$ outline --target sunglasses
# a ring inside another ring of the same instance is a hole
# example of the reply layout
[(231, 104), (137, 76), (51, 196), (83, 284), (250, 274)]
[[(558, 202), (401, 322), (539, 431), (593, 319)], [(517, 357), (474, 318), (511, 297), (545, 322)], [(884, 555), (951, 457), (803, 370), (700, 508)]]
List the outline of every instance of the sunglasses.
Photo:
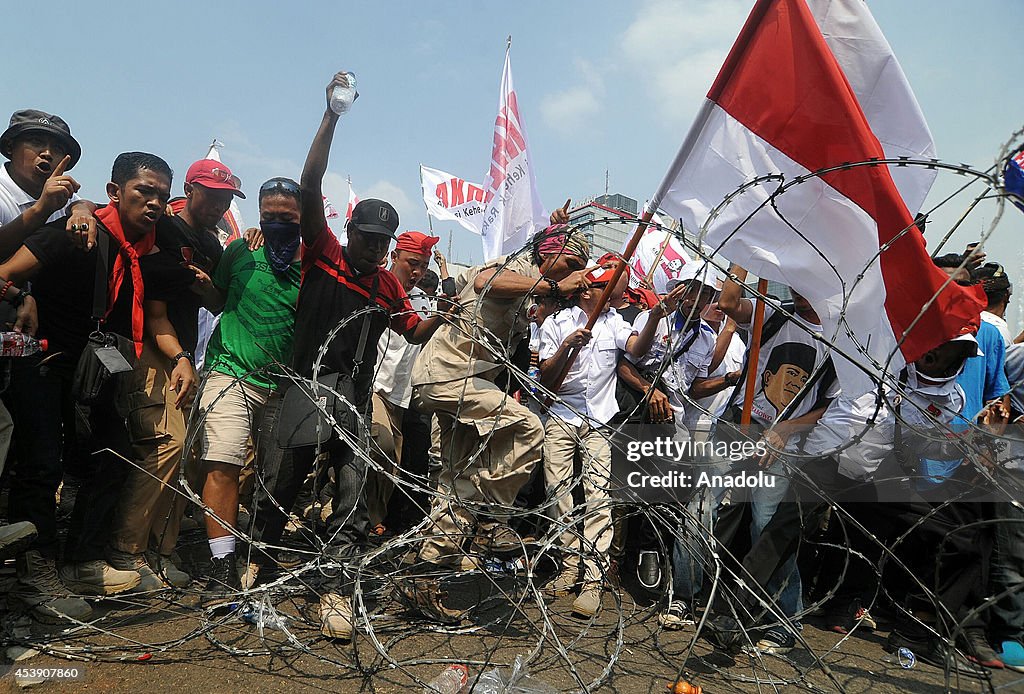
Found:
[(228, 183), (236, 189), (241, 189), (242, 184), (241, 179), (225, 169), (214, 168), (209, 171), (209, 176), (220, 181)]
[(298, 196), (300, 191), (299, 186), (294, 182), (288, 179), (282, 178), (272, 178), (262, 184), (259, 191), (260, 195), (264, 195), (273, 191), (280, 190), (285, 192), (291, 195)]

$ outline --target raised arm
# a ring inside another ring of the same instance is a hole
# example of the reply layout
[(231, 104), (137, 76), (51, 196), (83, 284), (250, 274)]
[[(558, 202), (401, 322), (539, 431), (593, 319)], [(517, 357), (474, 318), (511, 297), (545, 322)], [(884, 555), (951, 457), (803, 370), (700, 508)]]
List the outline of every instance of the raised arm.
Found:
[(332, 79), (326, 90), (326, 106), (322, 121), (310, 147), (300, 178), (301, 200), (301, 212), (300, 231), (303, 243), (308, 246), (313, 245), (317, 238), (326, 228), (326, 219), (322, 199), (322, 180), (327, 168), (331, 145), (339, 116), (330, 107), (331, 93), (336, 86), (347, 86), (349, 77), (343, 72), (339, 72)]
[[(738, 265), (734, 264), (730, 267), (730, 276), (724, 283), (718, 302), (718, 308), (737, 323), (746, 325), (751, 322), (753, 314), (753, 301), (742, 297), (743, 289), (739, 283), (746, 279), (747, 271)], [(733, 275), (738, 281), (732, 280)]]

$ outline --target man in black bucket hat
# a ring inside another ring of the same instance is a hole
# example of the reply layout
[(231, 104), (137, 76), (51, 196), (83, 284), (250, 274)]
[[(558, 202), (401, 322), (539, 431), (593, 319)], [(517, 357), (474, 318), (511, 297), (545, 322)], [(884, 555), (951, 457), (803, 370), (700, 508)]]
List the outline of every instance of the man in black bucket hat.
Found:
[(32, 109), (15, 111), (11, 117), (8, 128), (0, 135), (0, 153), (9, 160), (0, 170), (0, 261), (10, 257), (31, 233), (48, 222), (70, 215), (67, 229), (78, 245), (90, 248), (95, 241), (96, 225), (92, 214), (96, 207), (91, 202), (78, 198), (79, 183), (65, 172), (74, 167), (81, 157), (81, 147), (72, 135), (67, 123), (58, 116)]

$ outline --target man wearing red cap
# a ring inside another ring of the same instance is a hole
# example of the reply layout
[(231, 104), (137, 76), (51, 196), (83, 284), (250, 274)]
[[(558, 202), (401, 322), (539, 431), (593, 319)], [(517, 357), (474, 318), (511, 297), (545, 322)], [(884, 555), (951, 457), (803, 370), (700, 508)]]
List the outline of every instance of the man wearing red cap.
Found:
[[(189, 576), (175, 567), (169, 558), (177, 542), (185, 501), (178, 491), (179, 468), (186, 437), (186, 414), (196, 382), (193, 357), (198, 341), (199, 308), (204, 307), (219, 312), (222, 300), (209, 281), (223, 254), (216, 228), (235, 196), (243, 198), (240, 180), (221, 162), (204, 158), (190, 165), (184, 181), (185, 205), (176, 215), (165, 217), (157, 227), (155, 252), (145, 258), (147, 276), (160, 279), (150, 285), (146, 295), (147, 320), (154, 326), (163, 326), (154, 339), (146, 340), (136, 368), (130, 400), (137, 404), (128, 420), (135, 462), (140, 466), (131, 468), (122, 493), (119, 519), (107, 557), (114, 568), (140, 572), (143, 590), (156, 590), (168, 583), (182, 588), (189, 583)], [(178, 365), (185, 367), (185, 379), (171, 378)]]
[[(373, 397), (373, 434), (381, 453), (375, 457), (387, 474), (393, 474), (401, 460), (403, 439), (402, 422), (410, 402), (412, 390), (410, 381), (413, 362), (420, 351), (420, 346), (411, 344), (400, 334), (387, 327), (381, 336), (378, 345), (378, 356)], [(395, 249), (391, 253), (391, 271), (398, 279), (408, 294), (414, 309), (424, 318), (429, 311), (429, 303), (424, 292), (416, 286), (429, 265), (432, 248), (440, 239), (417, 231), (407, 231), (397, 236)], [(389, 500), (395, 487), (389, 476), (372, 469), (367, 474), (367, 508), (371, 532), (379, 536), (384, 532)]]
[[(628, 273), (622, 273), (593, 329), (587, 331), (588, 316), (601, 305), (601, 295), (615, 273), (614, 267), (601, 267), (586, 276), (591, 285), (579, 295), (577, 304), (563, 309), (544, 321), (540, 329), (539, 355), (542, 385), (553, 387), (564, 369), (569, 354), (577, 348), (580, 352), (557, 392), (558, 398), (551, 408), (544, 439), (544, 470), (548, 494), (555, 497), (559, 522), (573, 525), (572, 481), (575, 455), (580, 454), (583, 462), (582, 481), (587, 509), (577, 514), (585, 518), (582, 547), (576, 531), (568, 530), (559, 537), (563, 552), (563, 570), (545, 589), (550, 594), (556, 596), (572, 592), (582, 584), (572, 608), (574, 613), (589, 618), (599, 610), (603, 588), (601, 573), (593, 551), (606, 558), (612, 537), (612, 526), (610, 497), (611, 449), (608, 437), (601, 429), (619, 411), (615, 393), (615, 380), (619, 353), (625, 352), (635, 357), (643, 356), (650, 348), (659, 321), (653, 319), (638, 335), (613, 307), (620, 302), (628, 281)], [(665, 316), (664, 304), (659, 304), (650, 312), (656, 319)]]

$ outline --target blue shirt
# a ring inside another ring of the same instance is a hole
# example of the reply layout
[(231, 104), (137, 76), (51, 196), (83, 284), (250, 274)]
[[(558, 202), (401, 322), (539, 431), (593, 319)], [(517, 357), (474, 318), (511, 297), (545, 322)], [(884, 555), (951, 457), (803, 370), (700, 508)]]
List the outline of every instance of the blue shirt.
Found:
[[(955, 417), (949, 425), (950, 431), (960, 434), (967, 431), (987, 402), (1001, 397), (1009, 392), (1009, 384), (1005, 372), (1005, 341), (997, 328), (989, 323), (982, 321), (976, 337), (981, 354), (966, 360), (962, 371), (956, 380), (964, 395), (964, 405), (959, 416)], [(922, 459), (921, 470), (926, 479), (918, 481), (918, 488), (941, 483), (953, 475), (963, 460), (940, 460)]]
[(964, 409), (961, 414), (966, 421), (973, 422), (986, 403), (1003, 396), (1010, 391), (1009, 384), (1005, 374), (1005, 343), (999, 330), (991, 324), (983, 321), (976, 337), (982, 354), (966, 360), (962, 373), (958, 376), (957, 381), (965, 395)]

